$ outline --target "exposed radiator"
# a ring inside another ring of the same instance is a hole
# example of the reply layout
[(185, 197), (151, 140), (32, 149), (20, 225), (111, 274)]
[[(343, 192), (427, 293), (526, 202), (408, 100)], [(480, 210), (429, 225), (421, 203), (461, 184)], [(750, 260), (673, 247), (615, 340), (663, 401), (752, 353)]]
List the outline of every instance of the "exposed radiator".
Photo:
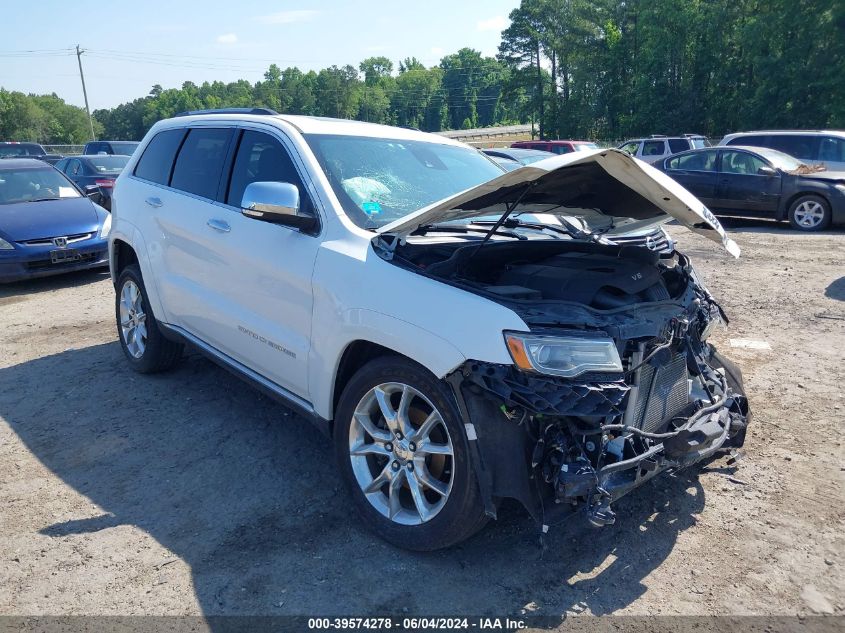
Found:
[(688, 372), (685, 355), (676, 353), (669, 362), (657, 368), (647, 364), (640, 369), (640, 380), (637, 400), (633, 418), (637, 427), (648, 432), (659, 432), (665, 423), (684, 408), (689, 402)]

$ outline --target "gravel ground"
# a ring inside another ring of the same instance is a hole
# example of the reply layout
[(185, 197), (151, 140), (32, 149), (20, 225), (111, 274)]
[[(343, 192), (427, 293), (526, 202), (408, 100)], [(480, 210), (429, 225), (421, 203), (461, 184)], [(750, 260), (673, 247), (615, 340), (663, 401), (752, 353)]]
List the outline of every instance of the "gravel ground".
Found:
[[(735, 262), (709, 242), (674, 226), (672, 230), (732, 319), (730, 329), (715, 333), (717, 344), (743, 367), (754, 413), (744, 459), (733, 468), (721, 457), (702, 469), (656, 479), (617, 503), (617, 524), (597, 531), (577, 521), (552, 529), (541, 551), (531, 519), (516, 507), (471, 540), (447, 551), (421, 555), (397, 550), (369, 534), (354, 515), (322, 435), (294, 415), (197, 355), (190, 355), (173, 373), (149, 377), (132, 374), (121, 356), (113, 321), (113, 291), (106, 273), (87, 273), (0, 287), (0, 614), (380, 614), (388, 613), (495, 614), (804, 614), (845, 612), (845, 457), (843, 451), (845, 324), (845, 234), (802, 235), (763, 221), (734, 221), (728, 224), (744, 253)], [(729, 339), (764, 340), (771, 349), (730, 348)]]

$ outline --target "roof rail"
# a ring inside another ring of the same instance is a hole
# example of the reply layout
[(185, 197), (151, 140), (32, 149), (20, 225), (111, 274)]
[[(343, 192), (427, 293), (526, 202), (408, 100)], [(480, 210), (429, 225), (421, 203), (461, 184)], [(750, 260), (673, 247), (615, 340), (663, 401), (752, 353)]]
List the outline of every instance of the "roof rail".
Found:
[(683, 137), (687, 138), (696, 137), (703, 137), (703, 135), (698, 133), (685, 133), (684, 132)]
[(664, 134), (653, 134), (649, 136), (651, 137), (649, 138), (666, 138), (668, 137)]
[(187, 111), (181, 112), (173, 115), (174, 118), (178, 117), (211, 114), (239, 114), (262, 115), (278, 115), (279, 113), (271, 109), (254, 107), (255, 108), (232, 108), (210, 109)]

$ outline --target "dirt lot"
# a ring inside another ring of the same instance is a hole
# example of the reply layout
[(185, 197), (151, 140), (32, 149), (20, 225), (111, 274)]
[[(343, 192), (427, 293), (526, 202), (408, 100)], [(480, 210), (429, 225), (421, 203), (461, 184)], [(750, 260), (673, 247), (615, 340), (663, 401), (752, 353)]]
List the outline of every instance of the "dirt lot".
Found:
[[(598, 531), (578, 522), (553, 528), (541, 552), (531, 519), (515, 508), (464, 545), (430, 555), (395, 550), (366, 531), (353, 514), (323, 437), (289, 412), (195, 354), (170, 373), (149, 378), (130, 373), (114, 336), (112, 288), (106, 274), (91, 273), (0, 287), (0, 614), (478, 614), (803, 614), (845, 611), (845, 457), (843, 450), (845, 323), (845, 236), (841, 232), (807, 237), (764, 222), (728, 222), (744, 252), (737, 263), (705, 240), (673, 227), (673, 231), (733, 320), (729, 330), (716, 333), (717, 342), (744, 368), (754, 414), (744, 458), (734, 470), (721, 457), (702, 470), (656, 479), (617, 504), (617, 524)], [(772, 349), (730, 348), (729, 338), (765, 340)]]

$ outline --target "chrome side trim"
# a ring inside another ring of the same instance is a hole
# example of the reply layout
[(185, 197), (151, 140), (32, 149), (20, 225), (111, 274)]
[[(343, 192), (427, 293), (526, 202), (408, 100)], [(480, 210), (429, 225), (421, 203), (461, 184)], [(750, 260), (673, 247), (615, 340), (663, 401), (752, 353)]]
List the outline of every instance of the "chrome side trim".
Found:
[(202, 353), (225, 368), (230, 369), (241, 377), (261, 388), (269, 394), (289, 404), (305, 415), (314, 418), (318, 417), (311, 403), (287, 390), (246, 366), (218, 350), (182, 328), (178, 326), (157, 322), (158, 326), (195, 347)]

